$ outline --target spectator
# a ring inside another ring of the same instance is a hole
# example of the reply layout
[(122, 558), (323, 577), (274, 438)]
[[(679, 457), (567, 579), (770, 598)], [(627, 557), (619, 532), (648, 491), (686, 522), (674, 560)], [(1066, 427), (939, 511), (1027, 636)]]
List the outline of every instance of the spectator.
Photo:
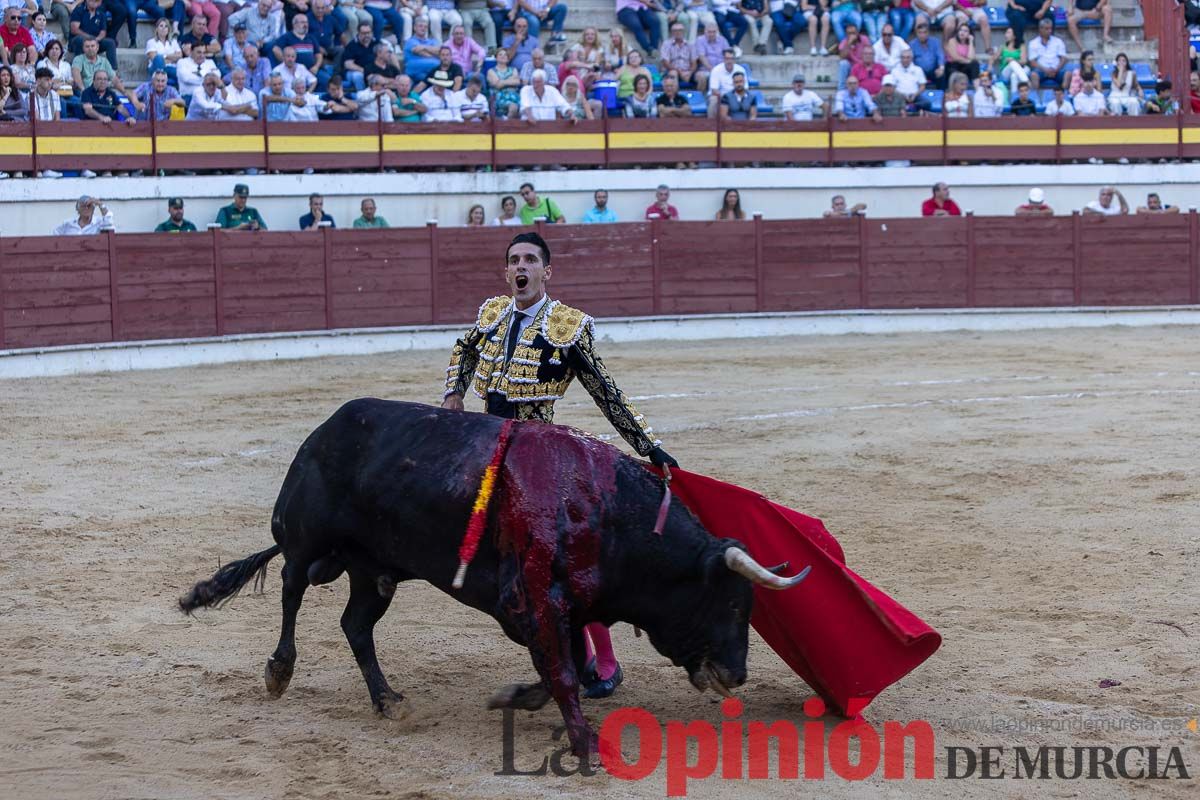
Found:
[[(334, 75), (330, 80), (324, 109), (320, 113), (321, 120), (340, 121), (352, 121), (357, 118), (358, 104), (345, 94), (342, 76)], [(411, 82), (408, 86), (411, 90)]]
[(877, 122), (881, 120), (881, 115), (875, 103), (868, 93), (859, 86), (858, 79), (852, 75), (846, 79), (846, 87), (836, 92), (832, 113), (842, 122), (851, 119), (864, 119), (869, 115)]
[(901, 64), (901, 53), (912, 50), (905, 40), (895, 35), (895, 28), (891, 23), (887, 23), (882, 26), (881, 34), (873, 46), (873, 52), (877, 63), (881, 64), (890, 72)]
[(944, 79), (946, 71), (946, 60), (944, 51), (938, 38), (930, 36), (930, 27), (928, 23), (919, 20), (916, 25), (916, 37), (910, 44), (913, 55), (914, 63), (922, 69), (925, 74), (927, 82), (935, 87), (945, 86)]
[(413, 34), (404, 42), (404, 51), (406, 70), (415, 80), (419, 80), (438, 66), (440, 59), (441, 42), (429, 34), (427, 29), (428, 23), (426, 17), (417, 17), (413, 22)]
[(847, 218), (857, 216), (865, 216), (867, 205), (863, 203), (858, 203), (848, 209), (846, 200), (843, 195), (839, 194), (831, 197), (831, 207), (823, 212), (823, 218)]
[[(372, 24), (359, 24), (355, 39), (347, 43), (343, 51), (342, 69), (344, 82), (349, 84), (353, 90), (359, 91), (366, 87), (364, 69), (371, 62), (375, 60), (375, 46), (380, 43), (374, 38)], [(389, 56), (392, 52), (388, 47)]]
[(386, 219), (376, 214), (376, 202), (371, 198), (365, 198), (360, 203), (361, 216), (353, 221), (352, 227), (356, 229), (369, 228), (388, 228), (390, 227)]
[(484, 227), (486, 223), (485, 211), (483, 206), (479, 204), (475, 204), (470, 207), (467, 214), (465, 227)]
[(448, 45), (453, 63), (460, 69), (464, 77), (472, 75), (482, 75), (481, 70), (486, 53), (482, 46), (466, 35), (466, 29), (463, 25), (459, 24), (453, 27), (450, 41)]
[(164, 17), (155, 22), (154, 35), (146, 42), (145, 49), (147, 68), (152, 72), (158, 70), (164, 70), (169, 66), (174, 67), (183, 57), (181, 45), (172, 32), (171, 22)]
[(81, 99), (82, 108), (86, 118), (97, 120), (110, 125), (114, 118), (119, 118), (132, 127), (135, 123), (135, 118), (129, 114), (109, 85), (109, 73), (103, 69), (98, 69), (93, 74), (92, 86), (82, 92)]
[(1172, 83), (1168, 80), (1159, 80), (1156, 85), (1156, 94), (1147, 100), (1145, 110), (1146, 114), (1173, 115), (1178, 112), (1178, 107), (1172, 96)]
[(255, 231), (269, 229), (257, 210), (247, 205), (249, 194), (249, 187), (244, 184), (236, 184), (233, 193), (233, 202), (221, 208), (217, 214), (216, 221), (222, 229), (245, 230)]
[(963, 23), (977, 27), (983, 42), (983, 50), (988, 53), (992, 53), (992, 43), (990, 22), (987, 15), (987, 8), (988, 0), (955, 0), (959, 7), (956, 11), (956, 28)]
[(1004, 45), (993, 58), (991, 64), (991, 70), (997, 74), (1001, 82), (1008, 82), (1011, 94), (1015, 95), (1020, 83), (1030, 81), (1026, 48), (1025, 44), (1018, 44), (1015, 39), (1015, 34), (1012, 28), (1006, 28), (1004, 32)]
[(1044, 191), (1040, 188), (1032, 188), (1029, 193), (1028, 198), (1028, 202), (1018, 206), (1015, 211), (1015, 215), (1021, 217), (1051, 217), (1054, 213), (1051, 207), (1046, 204)]
[(550, 24), (552, 33), (548, 41), (555, 44), (565, 42), (567, 37), (562, 33), (568, 9), (566, 3), (559, 0), (514, 0), (519, 6), (518, 16), (528, 22), (530, 35), (534, 40), (538, 39), (543, 26)]
[(666, 220), (679, 220), (678, 210), (669, 203), (670, 193), (669, 187), (663, 183), (656, 188), (655, 197), (655, 202), (648, 206), (645, 212), (645, 220), (661, 219)]
[(795, 39), (807, 26), (805, 15), (801, 9), (799, 0), (769, 0), (768, 7), (773, 26), (779, 39), (783, 55), (792, 55), (795, 51)]
[(1083, 85), (1083, 89), (1073, 100), (1076, 112), (1080, 116), (1107, 116), (1109, 113), (1104, 95), (1096, 89), (1096, 80), (1086, 80)]
[[(312, 77), (308, 89), (326, 84), (333, 71), (333, 65), (325, 63), (325, 56), (315, 35), (310, 30), (307, 15), (297, 13), (291, 20), (291, 30), (279, 38), (272, 46), (272, 52), (278, 65), (276, 69), (284, 68), (293, 70), (294, 74), (284, 73), (285, 81), (293, 86), (297, 77)], [(294, 69), (292, 65), (303, 67), (308, 76)], [(294, 51), (294, 60), (289, 62), (288, 50)]]
[(204, 48), (194, 47), (189, 57), (179, 61), (176, 70), (176, 77), (180, 94), (186, 98), (200, 91), (204, 77), (211, 73), (220, 77), (219, 69), (213, 60), (209, 58)]
[(197, 232), (196, 226), (184, 217), (184, 201), (180, 198), (176, 197), (168, 199), (168, 219), (158, 224), (154, 230), (158, 233), (178, 233)]
[(74, 54), (86, 53), (86, 39), (90, 37), (96, 40), (98, 47), (103, 53), (110, 65), (116, 62), (116, 45), (108, 34), (108, 28), (113, 16), (105, 9), (101, 7), (101, 0), (84, 0), (76, 5), (70, 16), (70, 51)]
[(738, 190), (734, 189), (727, 189), (723, 196), (722, 206), (715, 215), (715, 219), (719, 221), (740, 220), (744, 220), (746, 215), (742, 209), (740, 201), (740, 194)]
[(513, 33), (505, 36), (502, 47), (508, 51), (510, 65), (519, 72), (532, 58), (533, 51), (538, 48), (537, 38), (529, 35), (529, 22), (523, 17), (518, 17), (513, 24)]
[(781, 106), (785, 118), (789, 121), (811, 121), (820, 116), (824, 115), (825, 103), (816, 93), (806, 89), (806, 79), (802, 73), (798, 73), (793, 76), (791, 90), (782, 97)]
[(585, 86), (590, 87), (597, 73), (591, 64), (585, 61), (582, 56), (583, 48), (579, 43), (574, 43), (568, 49), (561, 61), (556, 72), (560, 87), (568, 76), (573, 76)]
[(288, 110), (287, 122), (318, 122), (320, 113), (325, 110), (326, 104), (322, 98), (314, 93), (303, 77), (297, 77), (293, 83), (292, 88), (295, 97), (292, 104)]
[(328, 67), (331, 74), (333, 69), (342, 59), (346, 28), (343, 16), (333, 11), (333, 0), (314, 0), (307, 15), (310, 35), (315, 38), (324, 57), (323, 65)]
[(228, 26), (246, 25), (248, 41), (263, 51), (276, 39), (283, 34), (283, 13), (279, 10), (273, 10), (274, 0), (258, 0), (252, 5), (247, 5), (230, 16), (227, 21)]
[(1181, 213), (1180, 207), (1171, 205), (1164, 205), (1160, 197), (1157, 193), (1152, 192), (1147, 195), (1147, 206), (1138, 206), (1136, 213), (1140, 215), (1175, 214)]
[[(892, 0), (861, 0), (862, 14), (862, 26), (868, 38), (876, 44), (881, 40), (883, 27), (888, 24), (889, 11), (893, 4)], [(885, 64), (889, 70), (894, 64)]]
[(744, 72), (734, 74), (733, 81), (733, 89), (721, 97), (721, 118), (728, 120), (756, 120), (758, 112), (757, 97), (746, 90), (746, 76)]
[[(61, 99), (59, 95), (53, 88), (54, 73), (46, 67), (37, 67), (35, 74), (35, 86), (33, 94), (36, 117), (37, 121), (59, 121), (61, 117)], [(58, 174), (48, 176), (44, 170), (41, 177), (58, 177)]]
[[(1098, 199), (1089, 202), (1081, 211), (1086, 215), (1098, 215), (1105, 216), (1128, 215), (1130, 210), (1127, 202), (1120, 191), (1111, 186), (1104, 186), (1099, 190)], [(1114, 197), (1118, 200), (1119, 204), (1112, 203)]]
[(943, 99), (943, 115), (949, 118), (966, 118), (972, 116), (972, 99), (968, 89), (969, 85), (966, 74), (961, 73), (953, 73), (949, 79), (949, 84)]
[(1003, 96), (993, 84), (991, 72), (984, 72), (980, 77), (972, 101), (972, 116), (979, 118), (996, 118), (1002, 116), (1005, 104)]
[(221, 53), (221, 46), (214, 35), (208, 31), (208, 19), (202, 15), (197, 15), (192, 19), (189, 32), (179, 37), (179, 44), (184, 56), (190, 56), (192, 49), (198, 46), (203, 48), (206, 54), (212, 58)]
[(717, 115), (721, 99), (726, 94), (733, 90), (733, 75), (742, 74), (745, 78), (745, 67), (734, 63), (735, 51), (731, 48), (726, 48), (722, 54), (722, 61), (715, 65), (712, 69), (709, 76), (709, 89), (708, 116), (714, 119)]
[(625, 99), (623, 115), (627, 118), (657, 118), (657, 105), (651, 93), (650, 79), (644, 75), (639, 75), (635, 78), (633, 93)]
[(738, 10), (737, 0), (711, 0), (711, 5), (715, 21), (719, 29), (735, 52), (735, 57), (740, 58), (742, 54), (742, 50), (739, 45), (749, 27), (748, 21)]
[(193, 93), (187, 106), (186, 119), (192, 121), (215, 121), (225, 104), (225, 98), (221, 80), (217, 72), (212, 72), (204, 75), (201, 88)]
[(247, 87), (258, 96), (268, 83), (272, 69), (269, 59), (261, 55), (256, 47), (251, 44), (247, 44), (243, 51), (243, 56), (246, 63)]
[(976, 54), (973, 37), (968, 24), (964, 23), (957, 28), (953, 38), (948, 38), (944, 46), (947, 68), (947, 72), (951, 75), (956, 72), (965, 74), (971, 83), (979, 77), (979, 64), (976, 60)]
[(845, 78), (852, 72), (853, 68), (863, 60), (863, 54), (870, 49), (873, 54), (873, 48), (870, 42), (853, 23), (846, 25), (846, 37), (839, 42), (838, 51), (841, 60), (838, 65), (839, 69), (838, 88), (845, 88)]
[(20, 9), (15, 7), (9, 7), (3, 11), (3, 23), (0, 27), (0, 55), (6, 63), (11, 63), (11, 53), (7, 52), (12, 50), (18, 43), (34, 49), (35, 44), (29, 30), (21, 26), (22, 13)]
[(900, 63), (891, 71), (890, 75), (895, 81), (896, 91), (910, 104), (916, 103), (924, 90), (927, 82), (926, 72), (914, 62), (912, 49), (900, 53)]
[(520, 186), (520, 193), (525, 202), (520, 211), (521, 224), (529, 225), (542, 218), (548, 223), (566, 223), (565, 217), (557, 205), (549, 198), (539, 198), (532, 184), (526, 182)]
[(1036, 104), (1030, 96), (1030, 87), (1028, 82), (1023, 82), (1017, 86), (1017, 97), (1011, 101), (1011, 111), (1014, 116), (1022, 117), (1033, 116), (1037, 115), (1037, 109)]
[(705, 25), (704, 35), (696, 40), (693, 45), (697, 60), (697, 70), (707, 73), (723, 61), (723, 54), (726, 49), (731, 49), (729, 43), (719, 32), (718, 26), (713, 22)]
[(1053, 100), (1047, 103), (1044, 110), (1045, 116), (1075, 116), (1075, 110), (1069, 98), (1066, 98), (1063, 87), (1059, 86), (1053, 88)]
[(519, 71), (523, 86), (531, 83), (533, 71), (540, 70), (545, 72), (547, 85), (557, 88), (559, 84), (558, 71), (552, 67), (546, 65), (544, 51), (540, 47), (531, 52), (531, 60)]
[(1200, 113), (1200, 73), (1192, 72), (1190, 76), (1190, 86), (1189, 99), (1192, 113)]
[(263, 112), (266, 122), (283, 122), (289, 119), (289, 111), (296, 99), (293, 90), (285, 84), (283, 76), (277, 73), (272, 73), (267, 86), (259, 92), (259, 106)]
[(677, 22), (686, 27), (692, 22), (692, 15), (687, 7), (689, 0), (658, 0), (658, 7), (654, 12), (659, 25), (659, 43), (664, 43), (668, 40), (670, 27)]
[(233, 27), (232, 34), (223, 41), (221, 56), (219, 63), (223, 74), (228, 75), (229, 71), (238, 67), (245, 68), (246, 64), (244, 55), (245, 49), (248, 44), (248, 31), (244, 24), (239, 24)]
[(138, 87), (130, 98), (137, 112), (137, 119), (147, 121), (152, 117), (157, 121), (164, 121), (170, 119), (173, 108), (178, 108), (182, 111), (186, 109), (186, 105), (178, 91), (168, 84), (168, 77), (166, 71), (161, 69), (153, 72), (150, 79)]
[(64, 59), (64, 45), (59, 41), (55, 40), (48, 45), (42, 60), (38, 62), (37, 67), (50, 70), (53, 75), (51, 84), (54, 91), (72, 94), (74, 87), (74, 79), (72, 65), (68, 60)]
[(496, 26), (493, 16), (489, 13), (488, 0), (458, 0), (458, 11), (461, 17), (467, 39), (472, 40), (471, 31), (473, 27), (478, 26), (482, 32), (487, 53), (492, 55), (498, 46), (498, 34), (502, 28)]
[(1084, 50), (1079, 33), (1079, 24), (1083, 19), (1098, 20), (1102, 21), (1102, 33), (1104, 45), (1111, 44), (1113, 40), (1110, 34), (1112, 22), (1112, 9), (1110, 0), (1068, 0), (1068, 16), (1067, 21), (1069, 33), (1078, 50)]
[(304, 79), (307, 87), (311, 90), (317, 83), (317, 78), (299, 61), (297, 50), (291, 46), (287, 46), (282, 53), (283, 61), (275, 66), (271, 73), (282, 75), (286, 86), (294, 86), (297, 79)]
[(896, 79), (890, 74), (883, 78), (881, 91), (873, 98), (881, 117), (902, 117), (906, 115), (909, 102), (906, 98), (896, 91)]
[(428, 87), (420, 94), (420, 102), (426, 109), (424, 116), (425, 122), (454, 122), (461, 121), (451, 104), (451, 97), (453, 93), (453, 81), (445, 69), (437, 69), (427, 78)]
[[(453, 91), (461, 90), (465, 76), (461, 68), (453, 62), (451, 50), (448, 46), (443, 45), (438, 48), (438, 63), (431, 72), (437, 72), (442, 73), (449, 78), (452, 84), (449, 88)], [(424, 82), (417, 84), (417, 90), (423, 90)]]
[[(1140, 114), (1141, 106), (1141, 91), (1135, 73), (1130, 67), (1129, 60), (1126, 54), (1122, 52), (1117, 55), (1115, 61), (1115, 69), (1112, 76), (1110, 93), (1108, 98), (1109, 108), (1113, 115), (1118, 116), (1125, 114), (1133, 116)], [(1193, 86), (1197, 81), (1193, 80)]]
[(488, 83), (494, 98), (494, 106), (496, 115), (501, 118), (514, 119), (519, 115), (520, 94), (521, 80), (519, 74), (510, 64), (508, 50), (501, 48), (496, 51), (496, 64), (488, 72)]
[[(83, 53), (75, 58), (71, 66), (72, 71), (74, 87), (80, 93), (90, 86), (94, 75), (96, 71), (103, 70), (111, 76), (116, 76), (116, 72), (107, 57), (99, 55), (99, 42), (90, 36), (83, 44)], [(119, 77), (115, 80), (119, 83)]]
[(635, 79), (640, 76), (653, 80), (650, 72), (644, 65), (641, 52), (633, 49), (629, 54), (626, 63), (617, 71), (618, 86), (617, 97), (623, 100), (629, 97), (633, 92)]
[(954, 200), (950, 199), (950, 188), (943, 182), (939, 182), (933, 186), (931, 198), (924, 201), (921, 211), (923, 217), (944, 216), (961, 216), (961, 211)]
[(581, 59), (593, 67), (598, 66), (602, 58), (604, 49), (597, 28), (593, 27), (588, 27), (583, 30), (578, 44), (582, 50)]
[[(482, 82), (477, 74), (473, 74), (467, 81), (466, 88), (452, 95), (450, 103), (456, 118), (464, 122), (484, 122), (488, 117), (490, 112), (488, 99), (482, 92)], [(578, 85), (576, 81), (576, 91), (578, 94)]]
[[(390, 24), (395, 35), (396, 43), (402, 42), (411, 35), (411, 16), (404, 15), (396, 0), (364, 0), (361, 4), (362, 9), (369, 17), (373, 27), (373, 38), (381, 39), (385, 24)], [(356, 8), (355, 18), (358, 24), (362, 24), (364, 20), (359, 16)], [(345, 14), (345, 2), (342, 3), (343, 14)], [(360, 4), (355, 0), (355, 6)]]
[(647, 53), (652, 53), (657, 50), (660, 44), (660, 26), (654, 11), (647, 2), (640, 0), (616, 0), (616, 16), (621, 25), (632, 33), (641, 49)]
[(1068, 88), (1068, 93), (1073, 99), (1083, 88), (1084, 82), (1096, 77), (1094, 51), (1086, 50), (1081, 53), (1079, 66), (1064, 78)]
[(1036, 91), (1044, 80), (1059, 86), (1062, 82), (1066, 52), (1065, 44), (1061, 38), (1053, 35), (1053, 21), (1048, 17), (1043, 17), (1039, 24), (1039, 36), (1029, 43), (1027, 50), (1031, 68), (1030, 78), (1032, 86)]
[(870, 49), (864, 49), (861, 54), (862, 60), (853, 66), (851, 74), (858, 79), (860, 86), (869, 93), (873, 95), (878, 94), (882, 87), (882, 81), (889, 72), (883, 65), (875, 62), (874, 50)]
[(69, 12), (64, 4), (56, 1), (50, 4), (50, 12), (39, 10), (34, 12), (31, 18), (31, 26), (29, 30), (36, 51), (40, 56), (45, 50), (49, 42), (58, 38), (56, 34), (48, 29), (48, 13), (54, 16), (59, 25), (64, 37), (69, 39)]
[(247, 86), (247, 74), (245, 70), (239, 67), (233, 70), (230, 75), (230, 86), (225, 89), (225, 97), (224, 104), (216, 119), (223, 121), (252, 121), (258, 118), (259, 114), (258, 95), (253, 89)]
[(308, 200), (309, 212), (300, 217), (298, 224), (300, 231), (314, 231), (319, 229), (323, 223), (327, 223), (327, 227), (337, 228), (336, 223), (331, 215), (326, 214), (323, 209), (323, 196), (318, 193), (312, 193)]
[(618, 219), (615, 213), (607, 206), (608, 200), (608, 191), (601, 189), (594, 191), (594, 207), (586, 212), (581, 220), (585, 224), (594, 224), (617, 223)]
[(680, 94), (678, 87), (679, 83), (674, 73), (666, 75), (662, 80), (663, 91), (658, 94), (656, 101), (657, 109), (657, 116), (664, 118), (689, 118), (693, 115), (687, 98)]
[(15, 84), (14, 74), (9, 66), (0, 66), (0, 121), (13, 122), (21, 122), (28, 121), (28, 104)]
[(676, 20), (670, 27), (671, 38), (662, 45), (659, 65), (663, 76), (675, 71), (681, 84), (695, 84), (700, 91), (704, 91), (708, 72), (698, 66), (698, 59), (695, 49), (684, 37), (685, 26)]
[(765, 0), (737, 0), (737, 5), (741, 13), (746, 20), (754, 42), (753, 49), (758, 55), (766, 55), (768, 51), (767, 45), (773, 26), (773, 21), (768, 12)]
[(564, 100), (572, 107), (572, 115), (575, 120), (594, 119), (597, 111), (603, 105), (597, 100), (589, 100), (581, 88), (579, 80), (575, 75), (568, 75), (561, 89)]
[(36, 54), (32, 47), (18, 43), (9, 51), (12, 60), (11, 67), (13, 71), (14, 84), (21, 92), (26, 93), (32, 90), (35, 79), (35, 72), (34, 61), (36, 61)]
[(862, 29), (863, 24), (860, 0), (830, 0), (829, 4), (831, 8), (830, 12), (832, 29), (835, 37), (839, 42), (844, 41), (850, 34), (851, 26), (857, 31)]
[(221, 13), (214, 2), (210, 0), (186, 0), (184, 14), (193, 18), (197, 16), (205, 16), (207, 29), (214, 33), (219, 33), (222, 20)]
[(356, 93), (354, 99), (358, 106), (358, 117), (360, 121), (383, 122), (393, 122), (394, 118), (392, 109), (397, 99), (395, 93), (387, 87), (386, 82), (382, 75), (374, 74), (368, 78), (368, 88)]
[(492, 221), (491, 226), (520, 226), (525, 224), (516, 212), (517, 207), (515, 198), (511, 196), (504, 196), (501, 201), (501, 214)]
[(1044, 20), (1051, 18), (1052, 0), (1008, 0), (1005, 12), (1009, 26), (1014, 31), (1016, 44), (1021, 44), (1024, 40), (1024, 30), (1031, 25), (1039, 25)]
[(364, 65), (362, 72), (365, 79), (369, 79), (373, 75), (379, 75), (383, 77), (387, 86), (393, 86), (398, 77), (403, 73), (398, 60), (387, 43), (379, 40), (374, 45), (374, 51), (372, 59)]
[[(52, 235), (61, 236), (86, 235), (95, 234), (103, 230), (111, 230), (114, 226), (112, 213), (103, 201), (83, 194), (77, 201), (75, 205), (77, 216), (67, 220), (58, 226), (52, 231)], [(99, 218), (95, 213), (98, 208), (100, 212)]]
[(520, 111), (522, 118), (532, 125), (539, 121), (554, 120), (560, 118), (574, 121), (573, 110), (556, 88), (546, 85), (546, 72), (542, 70), (535, 70), (532, 75), (531, 84), (520, 89)]
[[(828, 0), (801, 0), (807, 7), (803, 12), (806, 20), (810, 41), (810, 55), (814, 56), (828, 51), (828, 41), (831, 30), (831, 15), (828, 8)], [(820, 43), (819, 48), (817, 43), (818, 29), (820, 33)], [(798, 9), (797, 13), (801, 13)]]
[(674, 0), (673, 6), (681, 10), (678, 20), (687, 26), (687, 39), (691, 42), (697, 41), (700, 31), (709, 24), (716, 25), (716, 19), (711, 9), (710, 0)]

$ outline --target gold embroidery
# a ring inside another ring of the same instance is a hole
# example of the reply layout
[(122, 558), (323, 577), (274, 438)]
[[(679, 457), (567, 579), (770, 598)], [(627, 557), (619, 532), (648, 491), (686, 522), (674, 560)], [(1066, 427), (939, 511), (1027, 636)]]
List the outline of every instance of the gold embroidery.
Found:
[(555, 301), (551, 301), (550, 308), (543, 325), (543, 335), (551, 345), (562, 348), (569, 347), (577, 342), (585, 328), (590, 328), (593, 322), (592, 318), (579, 310)]

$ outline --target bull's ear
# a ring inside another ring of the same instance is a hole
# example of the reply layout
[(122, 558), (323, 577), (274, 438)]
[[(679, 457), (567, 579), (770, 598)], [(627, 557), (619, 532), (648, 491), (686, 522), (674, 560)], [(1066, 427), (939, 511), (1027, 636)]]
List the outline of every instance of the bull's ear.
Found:
[(726, 549), (730, 546), (745, 549), (741, 543), (732, 539), (721, 539), (716, 548), (710, 551), (704, 562), (704, 571), (703, 580), (706, 585), (714, 585), (723, 578), (730, 573), (724, 554)]

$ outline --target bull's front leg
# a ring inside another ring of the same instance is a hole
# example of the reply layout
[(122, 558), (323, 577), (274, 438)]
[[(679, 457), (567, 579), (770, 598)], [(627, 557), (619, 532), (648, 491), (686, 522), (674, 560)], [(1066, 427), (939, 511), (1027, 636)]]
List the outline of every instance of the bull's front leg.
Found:
[(582, 655), (584, 651), (582, 629), (571, 630), (564, 615), (552, 624), (553, 631), (539, 629), (541, 635), (531, 640), (530, 653), (535, 668), (561, 712), (574, 755), (585, 760), (590, 754), (598, 752), (598, 740), (583, 714), (579, 696), (580, 684), (580, 672), (577, 667), (575, 653)]

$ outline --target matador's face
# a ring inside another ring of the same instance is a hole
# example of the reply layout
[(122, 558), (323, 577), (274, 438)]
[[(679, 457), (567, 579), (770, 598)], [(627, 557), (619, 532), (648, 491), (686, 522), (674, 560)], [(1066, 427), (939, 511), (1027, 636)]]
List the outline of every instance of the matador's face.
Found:
[(539, 301), (545, 292), (545, 286), (551, 275), (551, 266), (543, 261), (542, 251), (537, 245), (522, 242), (511, 246), (508, 251), (505, 272), (505, 277), (519, 308), (525, 308)]

